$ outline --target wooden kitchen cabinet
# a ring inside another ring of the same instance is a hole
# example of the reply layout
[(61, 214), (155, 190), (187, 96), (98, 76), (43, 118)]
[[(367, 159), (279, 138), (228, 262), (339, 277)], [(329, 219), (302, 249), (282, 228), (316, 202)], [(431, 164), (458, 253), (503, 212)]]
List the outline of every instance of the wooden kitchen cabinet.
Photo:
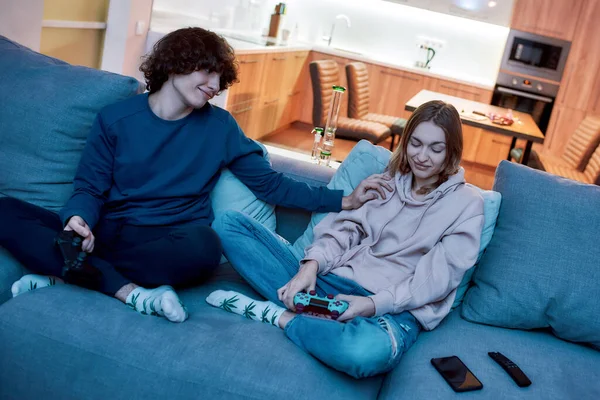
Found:
[(288, 62), (287, 60), (291, 57), (291, 53), (270, 53), (266, 55), (263, 84), (262, 89), (262, 95), (263, 101), (280, 100), (282, 90), (281, 90), (284, 80), (286, 67)]
[(303, 80), (309, 78), (306, 74), (308, 71), (304, 69), (308, 56), (308, 51), (296, 52), (292, 53), (287, 62), (284, 79), (282, 86), (282, 99), (284, 100), (283, 109), (280, 126), (285, 126), (300, 119), (303, 91), (305, 87)]
[[(509, 152), (512, 137), (498, 134), (483, 130), (481, 130), (478, 142), (474, 161), (479, 164), (495, 167), (503, 160), (507, 159)], [(464, 130), (465, 125), (463, 125)]]
[(405, 118), (409, 118), (412, 113), (408, 111), (404, 110), (406, 102), (423, 89), (431, 89), (432, 85), (432, 79), (423, 75), (408, 72), (396, 69), (373, 65), (369, 75), (370, 93), (370, 111), (381, 114)]
[(577, 26), (577, 21), (585, 1), (595, 2), (598, 0), (515, 0), (513, 7), (513, 13), (511, 23), (511, 28), (514, 29), (546, 36), (553, 37), (570, 41), (573, 40)]
[(257, 139), (270, 133), (277, 129), (278, 123), (282, 114), (282, 110), (279, 105), (279, 98), (271, 100), (261, 100), (258, 109), (257, 122), (258, 126), (257, 127), (258, 133), (255, 139)]
[(238, 77), (239, 82), (234, 84), (229, 90), (226, 108), (232, 115), (244, 133), (251, 138), (256, 138), (260, 135), (259, 124), (258, 106), (260, 102), (263, 82), (263, 76), (265, 60), (265, 54), (246, 54), (237, 56), (237, 59), (239, 64)]
[(226, 108), (229, 110), (248, 137), (257, 139), (299, 119), (300, 106), (295, 106), (296, 102), (301, 104), (301, 96), (304, 86), (300, 79), (307, 56), (309, 51), (300, 52), (280, 52), (242, 55), (238, 56), (239, 68), (239, 83), (232, 86), (229, 92)]
[(290, 52), (265, 53), (265, 58), (261, 91), (261, 96), (258, 102), (256, 113), (257, 135), (253, 138), (257, 139), (276, 130), (284, 108), (278, 106), (282, 99), (282, 85), (284, 78), (287, 61), (290, 56)]
[(600, 115), (600, 50), (600, 8), (600, 1), (594, 0), (584, 0), (581, 9), (577, 24), (569, 55), (559, 91), (546, 134), (544, 146), (544, 151), (555, 156), (560, 156), (563, 152), (567, 142), (581, 121), (589, 114)]
[(289, 124), (298, 119), (299, 108), (293, 104), (300, 101), (303, 86), (299, 81), (304, 65), (308, 56), (308, 51), (294, 52), (275, 53), (267, 55), (265, 65), (265, 69), (263, 83), (263, 94), (259, 111), (260, 115), (259, 120), (260, 129), (263, 136)]
[(463, 149), (462, 160), (470, 162), (475, 162), (479, 140), (483, 129), (463, 124)]
[(257, 99), (261, 96), (262, 78), (264, 66), (265, 54), (249, 54), (238, 56), (237, 60), (239, 64), (238, 77), (239, 82), (233, 85), (229, 90), (227, 104), (232, 106)]
[(457, 83), (440, 79), (435, 79), (431, 86), (431, 90), (437, 92), (478, 102), (486, 104), (490, 104), (492, 94), (492, 90), (483, 89), (476, 87)]
[(561, 86), (557, 100), (557, 104), (580, 110), (594, 110), (600, 108), (600, 52), (600, 1), (590, 0), (584, 4), (578, 23), (577, 31), (571, 47)]
[(246, 136), (250, 138), (255, 139), (260, 136), (259, 125), (259, 116), (258, 109), (259, 99), (255, 99), (253, 100), (239, 103), (228, 108), (230, 112)]

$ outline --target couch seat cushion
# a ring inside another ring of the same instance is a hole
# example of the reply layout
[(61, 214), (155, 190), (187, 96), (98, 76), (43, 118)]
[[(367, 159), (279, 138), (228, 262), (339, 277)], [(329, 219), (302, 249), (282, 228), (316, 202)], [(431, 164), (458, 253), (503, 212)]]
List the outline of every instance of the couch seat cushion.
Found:
[(216, 288), (242, 290), (250, 294), (254, 293), (229, 266), (225, 264), (220, 267), (218, 276), (203, 286), (181, 292), (183, 301), (190, 312), (190, 318), (182, 324), (175, 324), (161, 318), (140, 315), (114, 299), (70, 285), (45, 288), (16, 297), (0, 307), (0, 398), (66, 398), (146, 400), (150, 398), (179, 399), (203, 398), (208, 399), (373, 399), (377, 397), (383, 376), (359, 381), (326, 367), (297, 347), (277, 328), (216, 309), (206, 304), (205, 297)]
[[(396, 369), (386, 376), (381, 393), (380, 399), (424, 399), (429, 400), (454, 398), (501, 399), (600, 399), (600, 352), (584, 346), (564, 341), (545, 331), (520, 331), (471, 323), (462, 319), (456, 309), (434, 331), (422, 333)], [(457, 355), (484, 385), (481, 391), (456, 395), (430, 363), (431, 358), (450, 356)], [(491, 351), (499, 351), (519, 365), (533, 383), (527, 388), (519, 388), (500, 366), (486, 354)]]

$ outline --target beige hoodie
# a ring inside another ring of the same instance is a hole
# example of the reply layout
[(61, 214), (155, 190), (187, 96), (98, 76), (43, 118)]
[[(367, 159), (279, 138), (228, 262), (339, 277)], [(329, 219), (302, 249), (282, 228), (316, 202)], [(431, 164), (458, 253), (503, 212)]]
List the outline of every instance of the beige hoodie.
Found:
[(318, 261), (320, 274), (332, 273), (353, 280), (372, 293), (377, 315), (410, 311), (426, 330), (434, 329), (450, 311), (458, 287), (466, 271), (474, 265), (478, 255), (483, 224), (483, 200), (477, 189), (465, 183), (463, 168), (422, 200), (415, 200), (411, 195), (412, 174), (396, 174), (394, 192), (385, 199), (372, 200), (359, 209), (328, 214), (314, 229), (314, 241), (305, 251), (304, 261), (313, 260)]

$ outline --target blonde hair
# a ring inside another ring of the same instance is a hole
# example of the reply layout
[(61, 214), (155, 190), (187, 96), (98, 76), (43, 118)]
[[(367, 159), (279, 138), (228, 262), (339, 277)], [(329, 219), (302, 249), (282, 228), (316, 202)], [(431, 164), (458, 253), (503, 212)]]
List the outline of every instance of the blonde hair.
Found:
[(446, 156), (443, 167), (438, 180), (433, 187), (427, 187), (419, 189), (419, 194), (426, 194), (430, 192), (447, 180), (449, 176), (456, 174), (460, 168), (460, 164), (463, 148), (462, 124), (458, 113), (454, 106), (439, 100), (435, 100), (424, 103), (415, 110), (407, 122), (402, 137), (398, 146), (392, 155), (387, 170), (393, 174), (398, 172), (405, 174), (412, 172), (408, 160), (407, 150), (409, 141), (416, 127), (423, 122), (431, 121), (445, 132), (446, 148)]

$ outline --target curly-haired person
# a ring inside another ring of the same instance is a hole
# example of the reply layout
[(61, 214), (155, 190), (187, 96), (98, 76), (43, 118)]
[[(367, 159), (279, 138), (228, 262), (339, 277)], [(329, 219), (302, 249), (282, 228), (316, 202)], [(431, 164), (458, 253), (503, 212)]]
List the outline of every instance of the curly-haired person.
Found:
[(229, 168), (257, 197), (270, 203), (322, 212), (356, 208), (377, 195), (369, 189), (376, 189), (384, 197), (383, 187), (389, 186), (381, 176), (367, 179), (349, 196), (343, 197), (343, 192), (313, 187), (290, 179), (274, 171), (263, 157), (260, 146), (245, 136), (232, 116), (226, 111), (210, 104), (209, 100), (238, 80), (234, 51), (224, 39), (212, 32), (199, 28), (187, 28), (172, 32), (160, 40), (140, 68), (145, 75), (148, 92), (106, 107), (97, 115), (86, 143), (74, 180), (74, 192), (60, 213), (56, 214), (13, 198), (0, 199), (0, 244), (28, 269), (40, 275), (26, 275), (12, 286), (13, 297), (29, 290), (59, 283), (65, 261), (54, 239), (62, 230), (73, 231), (83, 238), (81, 249), (89, 254), (81, 268), (67, 270), (64, 280), (117, 298), (142, 314), (162, 316), (173, 322), (183, 322), (189, 315), (173, 288), (199, 284), (218, 266), (222, 251), (221, 241), (211, 226), (214, 218), (209, 196), (224, 168)]

